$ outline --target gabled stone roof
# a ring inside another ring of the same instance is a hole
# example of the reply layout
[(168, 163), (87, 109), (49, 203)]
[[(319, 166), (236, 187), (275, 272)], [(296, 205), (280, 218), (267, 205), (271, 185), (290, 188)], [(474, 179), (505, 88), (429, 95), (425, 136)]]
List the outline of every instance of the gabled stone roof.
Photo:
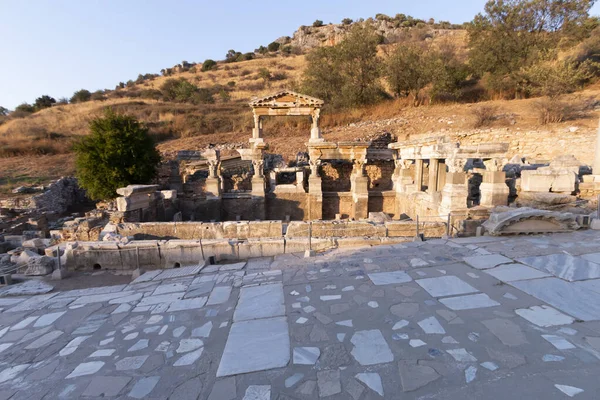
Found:
[(283, 90), (261, 98), (254, 99), (248, 104), (252, 107), (293, 107), (306, 106), (319, 107), (323, 105), (324, 101), (313, 97), (301, 94), (288, 90)]

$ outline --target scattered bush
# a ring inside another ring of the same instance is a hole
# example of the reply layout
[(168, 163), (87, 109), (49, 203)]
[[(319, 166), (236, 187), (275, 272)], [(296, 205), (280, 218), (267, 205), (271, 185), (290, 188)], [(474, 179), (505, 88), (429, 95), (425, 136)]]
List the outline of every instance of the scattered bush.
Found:
[(47, 95), (42, 95), (44, 96), (39, 97), (35, 100), (34, 107), (35, 111), (38, 111), (43, 109), (52, 107), (52, 105), (56, 103), (55, 99)]
[(70, 100), (71, 103), (80, 103), (89, 101), (91, 98), (91, 92), (85, 89), (81, 89), (81, 90), (76, 91), (73, 95)]
[(217, 69), (217, 62), (211, 59), (208, 59), (204, 61), (202, 65), (201, 71), (204, 72)]
[(322, 20), (315, 20), (312, 25), (314, 27), (322, 27), (324, 24)]
[(104, 91), (100, 90), (96, 91), (91, 95), (91, 100), (102, 101), (106, 100), (106, 97)]
[(353, 22), (354, 21), (350, 18), (345, 18), (341, 21), (343, 25), (351, 25)]
[(479, 128), (491, 125), (496, 118), (498, 110), (497, 106), (486, 105), (473, 108), (472, 112), (475, 118), (474, 124), (474, 128)]
[(534, 109), (537, 115), (539, 123), (543, 125), (563, 122), (574, 118), (576, 110), (576, 107), (572, 104), (557, 98), (546, 97), (536, 101), (534, 104)]
[(269, 52), (274, 52), (278, 51), (280, 47), (280, 43), (276, 42), (271, 42), (268, 46), (267, 48)]
[(29, 114), (35, 112), (35, 108), (33, 105), (26, 103), (22, 103), (15, 108), (15, 112), (19, 112), (25, 114), (25, 113)]

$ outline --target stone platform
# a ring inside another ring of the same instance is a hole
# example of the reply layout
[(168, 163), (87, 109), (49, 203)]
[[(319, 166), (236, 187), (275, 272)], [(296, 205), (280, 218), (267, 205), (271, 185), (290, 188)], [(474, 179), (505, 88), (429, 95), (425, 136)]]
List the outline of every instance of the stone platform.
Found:
[(8, 296), (8, 288), (0, 289), (0, 399), (142, 398), (147, 399), (377, 399), (563, 399), (572, 396), (579, 399), (600, 398), (600, 234), (596, 230), (546, 236), (490, 237), (441, 240), (331, 251), (306, 260), (296, 253), (219, 266), (193, 267), (148, 272), (127, 285), (54, 292), (32, 296)]

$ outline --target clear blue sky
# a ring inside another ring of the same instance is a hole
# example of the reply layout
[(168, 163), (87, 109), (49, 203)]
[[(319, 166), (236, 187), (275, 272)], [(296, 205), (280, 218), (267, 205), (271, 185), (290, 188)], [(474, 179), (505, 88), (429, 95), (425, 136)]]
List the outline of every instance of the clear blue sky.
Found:
[[(431, 18), (459, 23), (471, 20), (476, 13), (482, 10), (486, 0), (422, 0), (418, 1), (394, 0), (305, 0), (301, 1), (223, 0), (0, 0), (0, 35), (2, 42), (0, 65), (0, 105), (11, 109), (23, 102), (32, 102), (41, 95), (47, 94), (57, 98), (71, 96), (74, 91), (83, 88), (91, 91), (113, 87), (121, 81), (136, 78), (139, 73), (157, 73), (163, 68), (172, 66), (183, 61), (200, 62), (208, 58), (223, 59), (228, 49), (246, 52), (268, 43), (281, 36), (290, 36), (301, 25), (310, 25), (316, 19), (337, 23), (344, 18), (366, 18), (380, 12), (390, 15), (401, 13), (424, 19)], [(600, 14), (600, 5), (595, 5), (594, 14)]]

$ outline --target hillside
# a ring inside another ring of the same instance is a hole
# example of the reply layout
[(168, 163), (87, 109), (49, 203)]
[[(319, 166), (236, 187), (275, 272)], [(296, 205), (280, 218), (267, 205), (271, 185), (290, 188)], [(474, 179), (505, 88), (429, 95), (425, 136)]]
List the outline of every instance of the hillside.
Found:
[[(27, 183), (41, 183), (57, 177), (74, 173), (72, 145), (80, 136), (88, 134), (88, 121), (100, 115), (106, 107), (134, 116), (147, 125), (165, 156), (170, 157), (179, 149), (203, 149), (210, 144), (218, 145), (226, 154), (235, 153), (234, 149), (246, 146), (252, 127), (251, 113), (247, 103), (251, 98), (286, 88), (299, 91), (307, 64), (307, 53), (318, 47), (340, 45), (354, 24), (347, 23), (299, 28), (292, 36), (277, 39), (272, 51), (263, 46), (251, 55), (254, 59), (241, 61), (246, 55), (235, 53), (236, 60), (218, 61), (210, 70), (202, 71), (202, 64), (184, 63), (163, 70), (161, 75), (152, 74), (140, 75), (137, 80), (119, 84), (115, 89), (93, 94), (102, 99), (68, 104), (58, 104), (31, 114), (16, 114), (0, 120), (0, 167), (4, 172), (0, 178), (0, 192), (7, 193), (10, 188)], [(325, 138), (330, 141), (353, 140), (367, 140), (386, 131), (403, 139), (420, 134), (450, 135), (475, 133), (488, 129), (511, 131), (542, 131), (560, 137), (562, 132), (573, 127), (587, 133), (595, 128), (599, 114), (600, 88), (597, 84), (563, 98), (569, 109), (565, 122), (540, 125), (538, 99), (499, 100), (468, 104), (450, 102), (416, 107), (406, 98), (387, 100), (375, 105), (355, 107), (341, 111), (325, 108), (321, 124)], [(380, 56), (388, 56), (399, 43), (426, 43), (431, 48), (452, 47), (458, 60), (467, 57), (467, 32), (459, 26), (443, 23), (425, 22), (403, 17), (380, 17), (368, 20), (382, 39), (376, 50)], [(270, 152), (283, 154), (287, 159), (304, 149), (310, 124), (307, 119), (290, 118), (286, 119), (267, 119), (264, 124), (265, 138), (270, 146)], [(182, 101), (164, 99), (164, 86), (174, 82), (186, 82), (209, 95), (212, 101)], [(492, 114), (486, 126), (477, 123), (476, 111), (487, 106)], [(383, 76), (378, 82), (390, 98), (394, 94)]]

